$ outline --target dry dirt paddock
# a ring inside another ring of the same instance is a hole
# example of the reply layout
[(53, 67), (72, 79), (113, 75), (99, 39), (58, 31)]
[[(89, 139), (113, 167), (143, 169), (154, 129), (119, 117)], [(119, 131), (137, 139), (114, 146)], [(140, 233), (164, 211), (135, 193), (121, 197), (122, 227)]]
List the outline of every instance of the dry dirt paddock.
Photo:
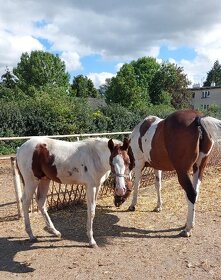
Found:
[(111, 196), (98, 201), (94, 226), (94, 236), (100, 248), (94, 249), (89, 248), (86, 233), (86, 209), (85, 205), (70, 208), (50, 213), (55, 225), (61, 232), (63, 236), (60, 240), (43, 231), (44, 224), (41, 217), (38, 213), (30, 215), (34, 232), (38, 237), (38, 243), (30, 243), (24, 230), (23, 221), (17, 219), (15, 198), (10, 167), (9, 163), (0, 161), (0, 279), (36, 279), (40, 280), (61, 279), (84, 279), (89, 280), (128, 279), (179, 279), (192, 280), (221, 279), (221, 168), (208, 169), (204, 177), (196, 213), (196, 225), (192, 237), (184, 238), (177, 236), (185, 222), (186, 216), (186, 202), (184, 194), (175, 179), (163, 182), (163, 188), (162, 192), (164, 203), (163, 211), (159, 213), (153, 212), (156, 201), (156, 196), (153, 184), (146, 188), (141, 189), (139, 203), (136, 212), (127, 212), (129, 201), (118, 210), (113, 205)]

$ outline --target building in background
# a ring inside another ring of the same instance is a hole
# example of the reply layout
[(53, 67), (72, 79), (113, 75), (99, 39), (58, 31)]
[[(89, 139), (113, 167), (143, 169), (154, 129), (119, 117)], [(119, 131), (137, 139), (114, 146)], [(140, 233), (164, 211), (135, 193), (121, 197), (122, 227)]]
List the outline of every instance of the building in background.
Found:
[(221, 105), (221, 87), (219, 86), (215, 86), (215, 84), (213, 82), (210, 87), (200, 87), (200, 85), (198, 84), (196, 84), (191, 88), (190, 89), (192, 96), (192, 105), (194, 109), (205, 110), (207, 110), (210, 106), (215, 105)]

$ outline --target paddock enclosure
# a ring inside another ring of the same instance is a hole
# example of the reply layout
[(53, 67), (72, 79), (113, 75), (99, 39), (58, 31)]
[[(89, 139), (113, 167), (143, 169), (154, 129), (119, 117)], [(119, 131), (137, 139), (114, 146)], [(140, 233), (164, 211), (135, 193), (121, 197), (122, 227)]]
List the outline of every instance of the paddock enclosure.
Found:
[(95, 235), (99, 248), (95, 249), (88, 249), (86, 231), (86, 207), (84, 203), (85, 195), (84, 187), (53, 184), (47, 200), (52, 217), (62, 234), (63, 238), (59, 239), (43, 231), (43, 223), (42, 218), (37, 211), (35, 203), (33, 202), (31, 218), (34, 230), (37, 234), (39, 242), (31, 244), (27, 239), (22, 219), (18, 219), (18, 211), (14, 186), (12, 169), (10, 160), (0, 160), (0, 167), (0, 279), (112, 279), (217, 279), (221, 280), (221, 207), (221, 153), (214, 149), (210, 157), (210, 161), (205, 173), (196, 210), (197, 225), (194, 229), (194, 235), (190, 238), (180, 238), (178, 234), (186, 215), (186, 198), (173, 172), (164, 172), (162, 189), (163, 209), (161, 213), (153, 212), (156, 202), (156, 194), (153, 181), (154, 177), (152, 169), (144, 169), (139, 199), (139, 203), (135, 212), (126, 212), (132, 198), (129, 198), (120, 209), (114, 207), (110, 178), (102, 188), (98, 201), (94, 223)]

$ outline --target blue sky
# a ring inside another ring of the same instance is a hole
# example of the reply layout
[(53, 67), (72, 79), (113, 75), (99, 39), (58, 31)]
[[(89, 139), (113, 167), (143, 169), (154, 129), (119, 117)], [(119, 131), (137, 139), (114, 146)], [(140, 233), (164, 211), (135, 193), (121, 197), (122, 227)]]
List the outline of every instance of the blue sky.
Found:
[(122, 64), (143, 56), (153, 56), (159, 61), (170, 61), (182, 67), (192, 83), (202, 83), (205, 79), (208, 71), (212, 68), (215, 59), (221, 61), (221, 1), (213, 0), (209, 2), (197, 0), (193, 1), (172, 0), (168, 1), (160, 0), (153, 1), (147, 0), (123, 0), (119, 1), (113, 0), (106, 1), (94, 0), (89, 0), (37, 1), (26, 0), (20, 1), (8, 0), (0, 4), (0, 75), (4, 73), (6, 66), (11, 69), (16, 66), (23, 52), (30, 52), (34, 50), (43, 50), (58, 54), (65, 63), (68, 71), (72, 77), (79, 74), (88, 75), (98, 88), (106, 79), (114, 76)]

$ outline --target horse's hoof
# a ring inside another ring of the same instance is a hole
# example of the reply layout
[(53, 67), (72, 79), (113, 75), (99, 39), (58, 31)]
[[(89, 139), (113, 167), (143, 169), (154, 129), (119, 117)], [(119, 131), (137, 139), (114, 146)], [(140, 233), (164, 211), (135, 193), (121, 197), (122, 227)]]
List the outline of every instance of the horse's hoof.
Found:
[(61, 238), (61, 233), (58, 231), (52, 228), (46, 226), (45, 225), (44, 230), (49, 233), (54, 235), (55, 236), (59, 238)]
[(37, 237), (34, 236), (32, 237), (28, 240), (32, 243), (38, 242), (38, 241)]
[(94, 249), (98, 248), (98, 246), (95, 242), (95, 244), (89, 244), (89, 247)]
[(62, 236), (60, 232), (58, 230), (57, 233), (54, 235), (61, 239)]
[(190, 237), (191, 235), (191, 231), (186, 231), (185, 229), (181, 231), (179, 235), (182, 237)]
[(53, 233), (52, 229), (46, 226), (43, 228), (44, 230), (45, 231), (52, 234)]
[(162, 207), (156, 207), (156, 209), (155, 207), (153, 211), (158, 213), (162, 211)]
[(135, 211), (136, 210), (135, 206), (129, 206), (128, 211)]

